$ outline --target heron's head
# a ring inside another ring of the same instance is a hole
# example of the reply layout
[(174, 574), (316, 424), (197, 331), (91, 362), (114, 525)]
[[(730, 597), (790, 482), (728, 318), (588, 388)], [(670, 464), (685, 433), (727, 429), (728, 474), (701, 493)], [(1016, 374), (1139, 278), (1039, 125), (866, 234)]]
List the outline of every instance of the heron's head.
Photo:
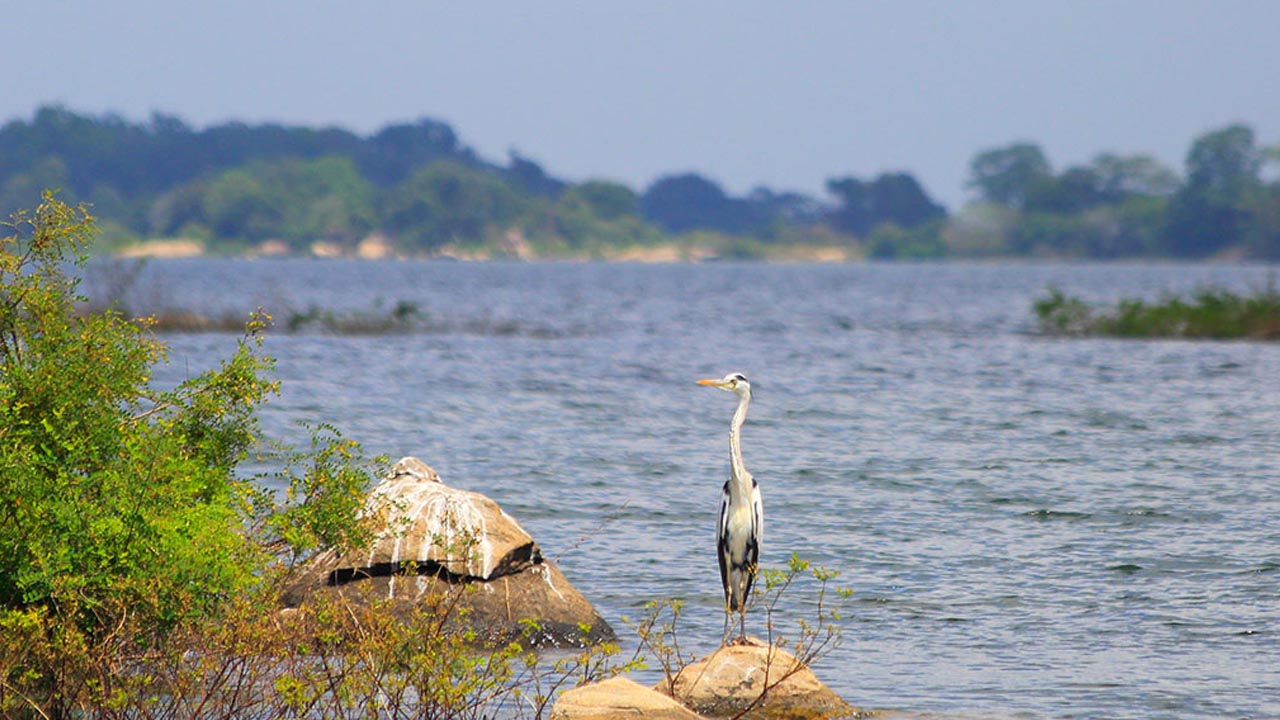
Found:
[(716, 379), (707, 379), (697, 380), (698, 384), (715, 387), (728, 391), (734, 392), (740, 396), (749, 395), (751, 387), (747, 379), (742, 373), (736, 372), (732, 372), (722, 378)]

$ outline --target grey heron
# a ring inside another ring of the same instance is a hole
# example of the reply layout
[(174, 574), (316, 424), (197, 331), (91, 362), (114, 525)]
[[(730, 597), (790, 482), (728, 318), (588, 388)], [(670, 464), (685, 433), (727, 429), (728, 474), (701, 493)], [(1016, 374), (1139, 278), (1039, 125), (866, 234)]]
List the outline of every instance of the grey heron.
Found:
[(745, 640), (745, 615), (748, 598), (757, 573), (763, 530), (762, 500), (758, 484), (745, 467), (741, 453), (740, 433), (751, 399), (751, 385), (742, 373), (733, 372), (720, 379), (700, 379), (697, 384), (715, 387), (735, 393), (738, 397), (738, 405), (731, 422), (729, 435), (730, 457), (730, 477), (723, 487), (718, 529), (718, 559), (725, 600), (725, 618), (724, 637), (727, 641), (730, 616), (735, 610), (740, 616), (740, 640)]

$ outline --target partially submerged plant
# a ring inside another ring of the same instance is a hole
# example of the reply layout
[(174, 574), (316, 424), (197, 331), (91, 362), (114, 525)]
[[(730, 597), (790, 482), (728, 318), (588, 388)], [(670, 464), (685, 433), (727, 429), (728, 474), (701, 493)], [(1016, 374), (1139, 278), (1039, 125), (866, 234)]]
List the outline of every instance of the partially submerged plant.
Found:
[(1121, 337), (1175, 337), (1224, 339), (1247, 338), (1270, 340), (1280, 339), (1280, 293), (1271, 279), (1265, 289), (1247, 296), (1224, 289), (1207, 287), (1196, 290), (1189, 299), (1170, 295), (1155, 303), (1133, 298), (1121, 299), (1110, 311), (1097, 309), (1078, 298), (1066, 296), (1060, 289), (1050, 286), (1047, 297), (1036, 299), (1033, 304), (1042, 332), (1060, 335), (1101, 335)]

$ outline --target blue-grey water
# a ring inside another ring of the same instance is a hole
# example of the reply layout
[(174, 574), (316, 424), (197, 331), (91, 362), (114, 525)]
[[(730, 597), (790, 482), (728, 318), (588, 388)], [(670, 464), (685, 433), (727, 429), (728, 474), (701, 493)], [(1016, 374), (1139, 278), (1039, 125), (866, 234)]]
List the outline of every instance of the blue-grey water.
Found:
[[(757, 389), (743, 438), (746, 462), (761, 484), (767, 516), (763, 563), (779, 567), (794, 553), (842, 573), (836, 582), (854, 591), (844, 610), (844, 644), (815, 665), (817, 674), (856, 706), (942, 715), (1048, 718), (1280, 717), (1280, 343), (1052, 338), (1037, 335), (1030, 303), (1051, 283), (1095, 301), (1191, 291), (1205, 284), (1248, 291), (1265, 287), (1274, 269), (1253, 266), (1125, 265), (672, 265), (397, 263), (206, 260), (153, 261), (132, 293), (134, 301), (214, 312), (264, 306), (279, 318), (310, 306), (371, 311), (410, 301), (429, 318), (430, 332), (366, 337), (272, 333), (267, 343), (284, 390), (262, 413), (269, 434), (301, 444), (297, 421), (332, 423), (372, 454), (421, 456), (451, 484), (485, 492), (514, 514), (624, 637), (648, 600), (685, 600), (684, 648), (704, 654), (718, 644), (723, 619), (713, 537), (719, 491), (727, 472), (727, 429), (735, 398), (693, 381), (740, 369)], [(172, 352), (162, 382), (194, 374), (232, 351), (230, 334), (166, 335)], [(811, 610), (811, 591), (803, 586), (780, 601), (782, 632)], [(763, 616), (749, 617), (749, 632), (763, 634)]]

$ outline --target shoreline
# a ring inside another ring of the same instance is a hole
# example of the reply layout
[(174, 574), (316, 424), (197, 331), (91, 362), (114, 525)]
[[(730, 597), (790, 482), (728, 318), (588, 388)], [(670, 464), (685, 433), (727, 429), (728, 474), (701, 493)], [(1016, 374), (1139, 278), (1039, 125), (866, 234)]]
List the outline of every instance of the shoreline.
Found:
[(197, 258), (354, 260), (385, 261), (390, 260), (456, 262), (482, 262), (501, 261), (582, 263), (605, 262), (659, 264), (701, 263), (737, 260), (778, 263), (829, 263), (836, 264), (865, 261), (866, 257), (855, 248), (831, 245), (821, 246), (782, 246), (757, 256), (728, 257), (708, 246), (672, 244), (601, 249), (592, 251), (540, 253), (530, 248), (506, 249), (445, 247), (434, 253), (409, 255), (397, 252), (385, 245), (374, 247), (362, 244), (353, 249), (318, 243), (310, 247), (308, 252), (294, 252), (280, 241), (269, 241), (246, 251), (229, 253), (210, 252), (201, 240), (188, 238), (163, 238), (140, 242), (105, 253), (105, 257), (124, 259), (182, 259)]

